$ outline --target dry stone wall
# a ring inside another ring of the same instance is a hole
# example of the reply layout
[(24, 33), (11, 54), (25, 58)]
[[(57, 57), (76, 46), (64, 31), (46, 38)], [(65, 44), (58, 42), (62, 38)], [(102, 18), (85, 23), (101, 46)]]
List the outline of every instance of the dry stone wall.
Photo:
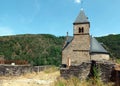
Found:
[(60, 71), (62, 77), (67, 78), (72, 77), (70, 76), (75, 76), (79, 78), (80, 79), (86, 79), (86, 78), (89, 74), (91, 66), (90, 63), (82, 63), (82, 64), (77, 66), (73, 65), (75, 66), (71, 66), (68, 68), (61, 68)]
[(93, 71), (92, 71), (94, 67), (95, 64), (95, 67), (100, 69), (99, 73), (100, 71), (100, 76), (98, 77), (100, 77), (102, 81), (106, 82), (110, 81), (112, 69), (113, 68), (115, 64), (114, 64), (110, 62), (107, 62), (102, 61), (98, 62), (95, 62), (94, 66), (92, 62), (85, 62), (80, 65), (75, 66), (71, 66), (68, 68), (61, 68), (60, 70), (61, 76), (65, 78), (69, 78), (71, 76), (75, 76), (82, 80), (84, 79), (88, 79), (89, 78), (94, 77)]
[(8, 76), (12, 75), (13, 76), (17, 76), (28, 73), (35, 72), (39, 72), (51, 67), (52, 66), (37, 66), (23, 65), (0, 65), (0, 76)]

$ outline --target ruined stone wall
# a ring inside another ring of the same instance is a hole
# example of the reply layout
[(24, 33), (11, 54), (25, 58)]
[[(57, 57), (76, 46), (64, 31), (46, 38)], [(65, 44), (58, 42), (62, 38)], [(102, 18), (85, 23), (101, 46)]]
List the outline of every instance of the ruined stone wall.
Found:
[(97, 62), (96, 65), (99, 69), (100, 67), (100, 76), (101, 80), (105, 82), (109, 82), (112, 76), (111, 74), (114, 66), (116, 64), (114, 64), (110, 62)]
[(8, 76), (12, 75), (13, 76), (17, 76), (28, 73), (35, 72), (39, 72), (44, 70), (52, 66), (37, 66), (23, 65), (0, 65), (0, 76)]
[(3, 76), (14, 75), (19, 75), (27, 73), (32, 72), (32, 67), (30, 66), (19, 66), (15, 65), (17, 66), (5, 65), (0, 65), (0, 73), (1, 77), (3, 74)]
[(75, 76), (79, 78), (80, 79), (86, 79), (86, 78), (89, 74), (91, 66), (90, 63), (83, 63), (80, 65), (76, 65), (78, 66), (73, 65), (75, 66), (71, 66), (68, 68), (61, 68), (60, 71), (61, 77), (68, 78), (72, 76)]
[[(92, 74), (91, 68), (92, 70), (93, 66), (91, 65), (92, 63), (91, 62), (87, 63), (88, 62), (85, 62), (80, 65), (75, 66), (71, 66), (68, 68), (61, 68), (60, 71), (61, 76), (65, 78), (69, 78), (71, 76), (75, 76), (82, 80), (85, 79), (90, 78)], [(110, 62), (96, 62), (96, 64), (95, 64), (98, 69), (99, 67), (100, 71), (100, 77), (102, 81), (106, 82), (110, 81), (112, 69), (114, 66), (114, 64)]]

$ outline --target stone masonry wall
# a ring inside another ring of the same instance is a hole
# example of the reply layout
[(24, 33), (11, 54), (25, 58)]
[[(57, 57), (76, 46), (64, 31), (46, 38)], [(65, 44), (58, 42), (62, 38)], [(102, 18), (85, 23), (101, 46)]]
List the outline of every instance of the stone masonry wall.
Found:
[[(82, 63), (83, 62), (89, 61), (90, 60), (90, 56), (89, 52), (90, 48), (90, 41), (89, 28), (89, 24), (76, 24), (73, 26), (74, 32), (73, 33), (74, 35), (73, 40), (66, 46), (68, 47), (65, 47), (62, 51), (62, 64), (69, 64), (67, 63), (68, 61), (69, 58), (71, 62), (71, 64), (78, 65)], [(81, 33), (80, 31), (79, 33), (79, 28), (83, 28), (85, 30)]]
[(28, 73), (35, 72), (39, 72), (44, 70), (52, 66), (37, 66), (23, 65), (0, 65), (0, 76), (7, 76), (12, 75), (13, 76), (17, 76)]
[(79, 27), (84, 27), (84, 31), (85, 35), (87, 33), (89, 33), (90, 28), (89, 24), (79, 24), (72, 26), (74, 27), (73, 31), (74, 29), (74, 33), (72, 34), (82, 34), (80, 33), (79, 32)]
[(68, 78), (71, 76), (75, 76), (79, 78), (80, 79), (86, 79), (86, 78), (89, 74), (91, 66), (90, 63), (82, 63), (81, 65), (75, 66), (71, 66), (68, 68), (61, 68), (60, 71), (61, 77)]
[[(85, 62), (80, 65), (76, 66), (71, 66), (68, 68), (62, 68), (60, 69), (61, 77), (68, 78), (71, 76), (75, 76), (82, 80), (85, 79), (90, 78), (92, 75), (92, 71), (91, 71), (93, 67), (92, 64), (92, 62), (86, 63), (88, 62)], [(97, 62), (95, 63), (96, 67), (100, 69), (100, 77), (102, 81), (106, 82), (110, 81), (112, 69), (114, 66), (114, 64), (110, 62), (104, 62), (100, 61), (102, 62)]]
[(69, 57), (71, 61), (71, 64), (81, 64), (83, 62), (89, 61), (90, 59), (89, 49), (90, 51), (89, 47), (90, 49), (90, 39), (89, 35), (76, 35), (76, 37), (75, 35), (73, 39), (71, 43), (70, 41), (70, 45), (69, 43), (68, 45), (62, 52), (62, 64), (67, 64), (68, 61), (67, 61)]
[(110, 58), (109, 54), (92, 54), (91, 56), (91, 60), (97, 60), (95, 61), (105, 60), (109, 60)]

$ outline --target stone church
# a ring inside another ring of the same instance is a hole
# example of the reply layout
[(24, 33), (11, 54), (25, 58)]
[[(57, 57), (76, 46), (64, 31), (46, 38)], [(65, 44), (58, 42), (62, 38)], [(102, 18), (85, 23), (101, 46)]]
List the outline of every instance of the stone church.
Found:
[(69, 66), (72, 65), (79, 65), (83, 62), (85, 62), (93, 60), (99, 61), (104, 60), (109, 60), (109, 53), (107, 51), (94, 37), (90, 36), (90, 23), (87, 16), (85, 14), (83, 9), (81, 9), (79, 14), (73, 24), (73, 37), (69, 36), (66, 37), (66, 39), (65, 43), (63, 47), (62, 54), (62, 64)]

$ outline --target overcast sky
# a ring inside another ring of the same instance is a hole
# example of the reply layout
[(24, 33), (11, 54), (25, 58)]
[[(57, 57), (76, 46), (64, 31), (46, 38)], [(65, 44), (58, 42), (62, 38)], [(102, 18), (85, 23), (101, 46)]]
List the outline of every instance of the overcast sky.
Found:
[(103, 36), (109, 34), (119, 34), (120, 32), (120, 0), (83, 0), (83, 4), (81, 7), (81, 1), (79, 0), (0, 0), (0, 34), (1, 36), (6, 35), (26, 34), (52, 34), (58, 36), (65, 36), (67, 31), (68, 33), (69, 31), (69, 35), (73, 35), (73, 23), (78, 15), (82, 6), (85, 12), (85, 13), (89, 19), (91, 25), (90, 26), (90, 31), (91, 35), (96, 36)]

